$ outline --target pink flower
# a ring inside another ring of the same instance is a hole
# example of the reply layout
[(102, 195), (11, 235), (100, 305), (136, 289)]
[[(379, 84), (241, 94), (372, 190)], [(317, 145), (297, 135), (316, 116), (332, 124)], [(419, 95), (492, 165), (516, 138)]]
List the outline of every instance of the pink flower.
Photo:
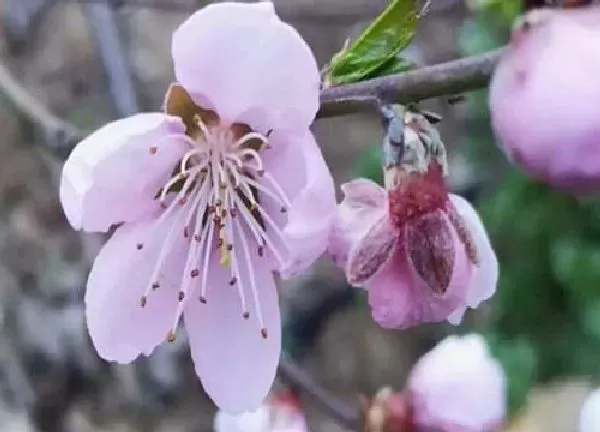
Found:
[(280, 314), (272, 271), (280, 271), (286, 278), (308, 267), (325, 249), (335, 202), (333, 181), (309, 127), (319, 106), (319, 73), (311, 50), (295, 30), (278, 19), (270, 2), (251, 4), (221, 3), (205, 7), (186, 20), (174, 33), (172, 49), (177, 84), (171, 86), (166, 97), (164, 113), (144, 113), (110, 123), (80, 142), (64, 165), (60, 194), (65, 213), (73, 228), (89, 231), (105, 231), (115, 224), (120, 226), (98, 255), (90, 274), (85, 298), (88, 328), (95, 348), (104, 360), (129, 363), (141, 354), (148, 355), (166, 338), (172, 340), (182, 314), (196, 370), (207, 393), (223, 410), (234, 413), (257, 408), (272, 385), (280, 352)]
[(419, 360), (411, 372), (408, 382), (408, 390), (411, 396), (414, 420), (417, 430), (421, 428), (431, 428), (448, 432), (489, 432), (497, 430), (506, 418), (507, 388), (506, 378), (501, 365), (489, 354), (486, 342), (480, 335), (472, 334), (463, 337), (449, 336)]
[(308, 432), (309, 430), (304, 413), (296, 396), (289, 392), (281, 392), (268, 399), (266, 403), (256, 410), (252, 412), (246, 412), (239, 415), (231, 415), (221, 411), (217, 412), (214, 423), (214, 428), (215, 432)]
[(491, 84), (490, 103), (493, 127), (504, 151), (512, 161), (531, 175), (564, 190), (580, 194), (597, 192), (600, 186), (600, 106), (597, 102), (600, 98), (600, 49), (600, 7), (579, 10), (557, 11), (544, 10), (532, 12), (526, 16), (521, 26), (516, 29), (511, 44), (496, 70)]
[(586, 399), (580, 412), (578, 432), (596, 432), (600, 431), (600, 388), (599, 388), (590, 393)]
[(341, 186), (345, 196), (340, 205), (330, 238), (329, 252), (336, 264), (345, 269), (347, 279), (351, 284), (366, 288), (373, 317), (383, 328), (405, 328), (425, 322), (438, 322), (447, 319), (457, 325), (468, 307), (474, 308), (494, 294), (498, 275), (498, 264), (483, 225), (473, 207), (461, 197), (446, 193), (439, 165), (433, 162), (426, 174), (412, 173), (403, 179), (399, 186), (389, 192), (369, 180), (357, 179)]

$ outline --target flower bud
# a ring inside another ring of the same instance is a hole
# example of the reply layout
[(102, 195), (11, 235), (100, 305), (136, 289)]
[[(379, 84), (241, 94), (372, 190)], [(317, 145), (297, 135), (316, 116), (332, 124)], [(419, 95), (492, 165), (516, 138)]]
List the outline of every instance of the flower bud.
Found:
[(500, 364), (490, 354), (486, 343), (482, 336), (475, 334), (464, 336), (449, 336), (419, 360), (410, 375), (408, 387), (410, 392), (415, 426), (417, 430), (437, 430), (457, 432), (495, 432), (506, 419), (507, 387), (505, 374)]
[(600, 431), (600, 388), (598, 388), (589, 395), (585, 401), (580, 414), (578, 432), (596, 432)]
[(544, 181), (560, 189), (579, 195), (595, 193), (600, 187), (600, 81), (600, 7), (574, 10), (534, 10), (527, 14), (514, 31), (511, 43), (495, 71), (490, 88), (490, 105), (493, 128), (507, 157), (534, 178)]
[(406, 395), (393, 392), (392, 388), (383, 388), (370, 400), (366, 398), (362, 400), (362, 406), (365, 432), (412, 432), (412, 414), (409, 400)]

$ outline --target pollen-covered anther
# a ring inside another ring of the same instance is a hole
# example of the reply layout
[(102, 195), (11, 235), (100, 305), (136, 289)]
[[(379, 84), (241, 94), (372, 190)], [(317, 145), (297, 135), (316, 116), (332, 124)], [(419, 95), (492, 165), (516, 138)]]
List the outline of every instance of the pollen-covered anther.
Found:
[(245, 311), (244, 313), (243, 311), (242, 317), (247, 320), (248, 320), (250, 316), (249, 312)]
[(149, 153), (152, 155), (156, 154), (158, 149), (156, 146), (151, 146), (149, 149)]
[(237, 281), (237, 277), (233, 276), (229, 282), (230, 287), (231, 286), (235, 285)]
[(262, 257), (264, 254), (264, 247), (262, 246), (258, 246), (257, 251), (259, 257)]
[(178, 301), (181, 302), (184, 300), (185, 294), (183, 291), (179, 291), (178, 294)]
[(141, 250), (143, 247), (143, 243), (138, 243), (136, 246), (137, 250)]
[(146, 296), (142, 296), (140, 299), (140, 305), (143, 309), (147, 304), (147, 298)]
[(185, 226), (183, 232), (184, 238), (188, 238), (189, 236), (189, 227), (187, 226)]
[(233, 249), (233, 244), (227, 244), (227, 251), (232, 251)]
[(267, 339), (268, 337), (268, 332), (266, 328), (262, 328), (261, 331), (261, 335), (263, 339)]
[(287, 208), (282, 206), (280, 210), (281, 213), (287, 213)]
[(192, 269), (190, 273), (191, 278), (194, 278), (198, 276), (199, 274), (199, 270), (197, 269)]
[(257, 170), (257, 175), (260, 177), (264, 176), (265, 172), (263, 169), (259, 169), (261, 170)]
[(201, 296), (200, 295), (199, 300), (202, 304), (207, 304), (207, 299), (205, 297)]
[(159, 289), (160, 285), (158, 281), (154, 281), (156, 282), (153, 282), (151, 287), (153, 291), (154, 290)]

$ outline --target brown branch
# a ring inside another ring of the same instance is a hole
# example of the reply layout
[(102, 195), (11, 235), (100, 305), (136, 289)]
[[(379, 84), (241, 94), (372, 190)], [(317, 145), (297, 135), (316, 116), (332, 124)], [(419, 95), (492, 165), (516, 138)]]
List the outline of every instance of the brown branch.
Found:
[(434, 97), (457, 94), (485, 87), (488, 83), (495, 67), (502, 54), (503, 48), (480, 55), (461, 59), (422, 68), (412, 71), (369, 80), (357, 83), (330, 87), (324, 90), (321, 95), (321, 106), (317, 118), (324, 118), (344, 115), (353, 113), (374, 111), (381, 100), (386, 102), (403, 104), (411, 102), (416, 102)]
[(280, 360), (279, 369), (279, 375), (283, 381), (305, 392), (321, 406), (332, 417), (351, 430), (357, 431), (361, 431), (361, 419), (358, 406), (354, 408), (346, 404), (318, 383), (295, 363), (287, 355), (283, 354)]

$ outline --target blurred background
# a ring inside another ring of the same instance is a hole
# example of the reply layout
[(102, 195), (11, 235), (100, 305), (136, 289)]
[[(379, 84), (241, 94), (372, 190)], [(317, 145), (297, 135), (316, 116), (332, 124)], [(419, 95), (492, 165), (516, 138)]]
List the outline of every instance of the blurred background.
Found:
[[(151, 356), (127, 366), (112, 366), (98, 359), (85, 331), (82, 300), (90, 264), (105, 238), (75, 233), (67, 224), (58, 202), (58, 179), (67, 149), (58, 146), (54, 118), (31, 122), (31, 114), (41, 106), (86, 131), (136, 111), (157, 110), (173, 77), (170, 48), (172, 30), (203, 3), (195, 0), (0, 0), (0, 203), (0, 432), (46, 432), (211, 431), (214, 409), (196, 380), (184, 337), (161, 347)], [(484, 333), (509, 376), (509, 404), (515, 419), (510, 432), (574, 432), (580, 404), (600, 373), (600, 202), (575, 200), (529, 180), (510, 168), (496, 147), (490, 129), (485, 90), (452, 104), (445, 98), (423, 104), (444, 116), (440, 129), (450, 153), (452, 189), (478, 205), (501, 263), (501, 279), (497, 295), (456, 329), (444, 324), (424, 326), (408, 331), (384, 331), (374, 324), (362, 293), (346, 286), (341, 272), (325, 259), (303, 276), (280, 285), (285, 325), (284, 345), (291, 356), (328, 389), (348, 403), (356, 404), (360, 393), (371, 397), (379, 388), (390, 385), (400, 390), (414, 361), (448, 333), (475, 331)], [(434, 0), (411, 46), (402, 55), (424, 65), (484, 52), (507, 43), (512, 20), (521, 12), (521, 0)], [(273, 0), (282, 18), (296, 27), (312, 47), (321, 66), (325, 64), (349, 36), (356, 36), (386, 5), (386, 0)], [(358, 175), (380, 179), (379, 143), (383, 136), (378, 117), (359, 115), (317, 121), (314, 129), (338, 185)], [(311, 399), (300, 393), (314, 431), (342, 431)], [(26, 113), (7, 96), (17, 85), (38, 99)]]

